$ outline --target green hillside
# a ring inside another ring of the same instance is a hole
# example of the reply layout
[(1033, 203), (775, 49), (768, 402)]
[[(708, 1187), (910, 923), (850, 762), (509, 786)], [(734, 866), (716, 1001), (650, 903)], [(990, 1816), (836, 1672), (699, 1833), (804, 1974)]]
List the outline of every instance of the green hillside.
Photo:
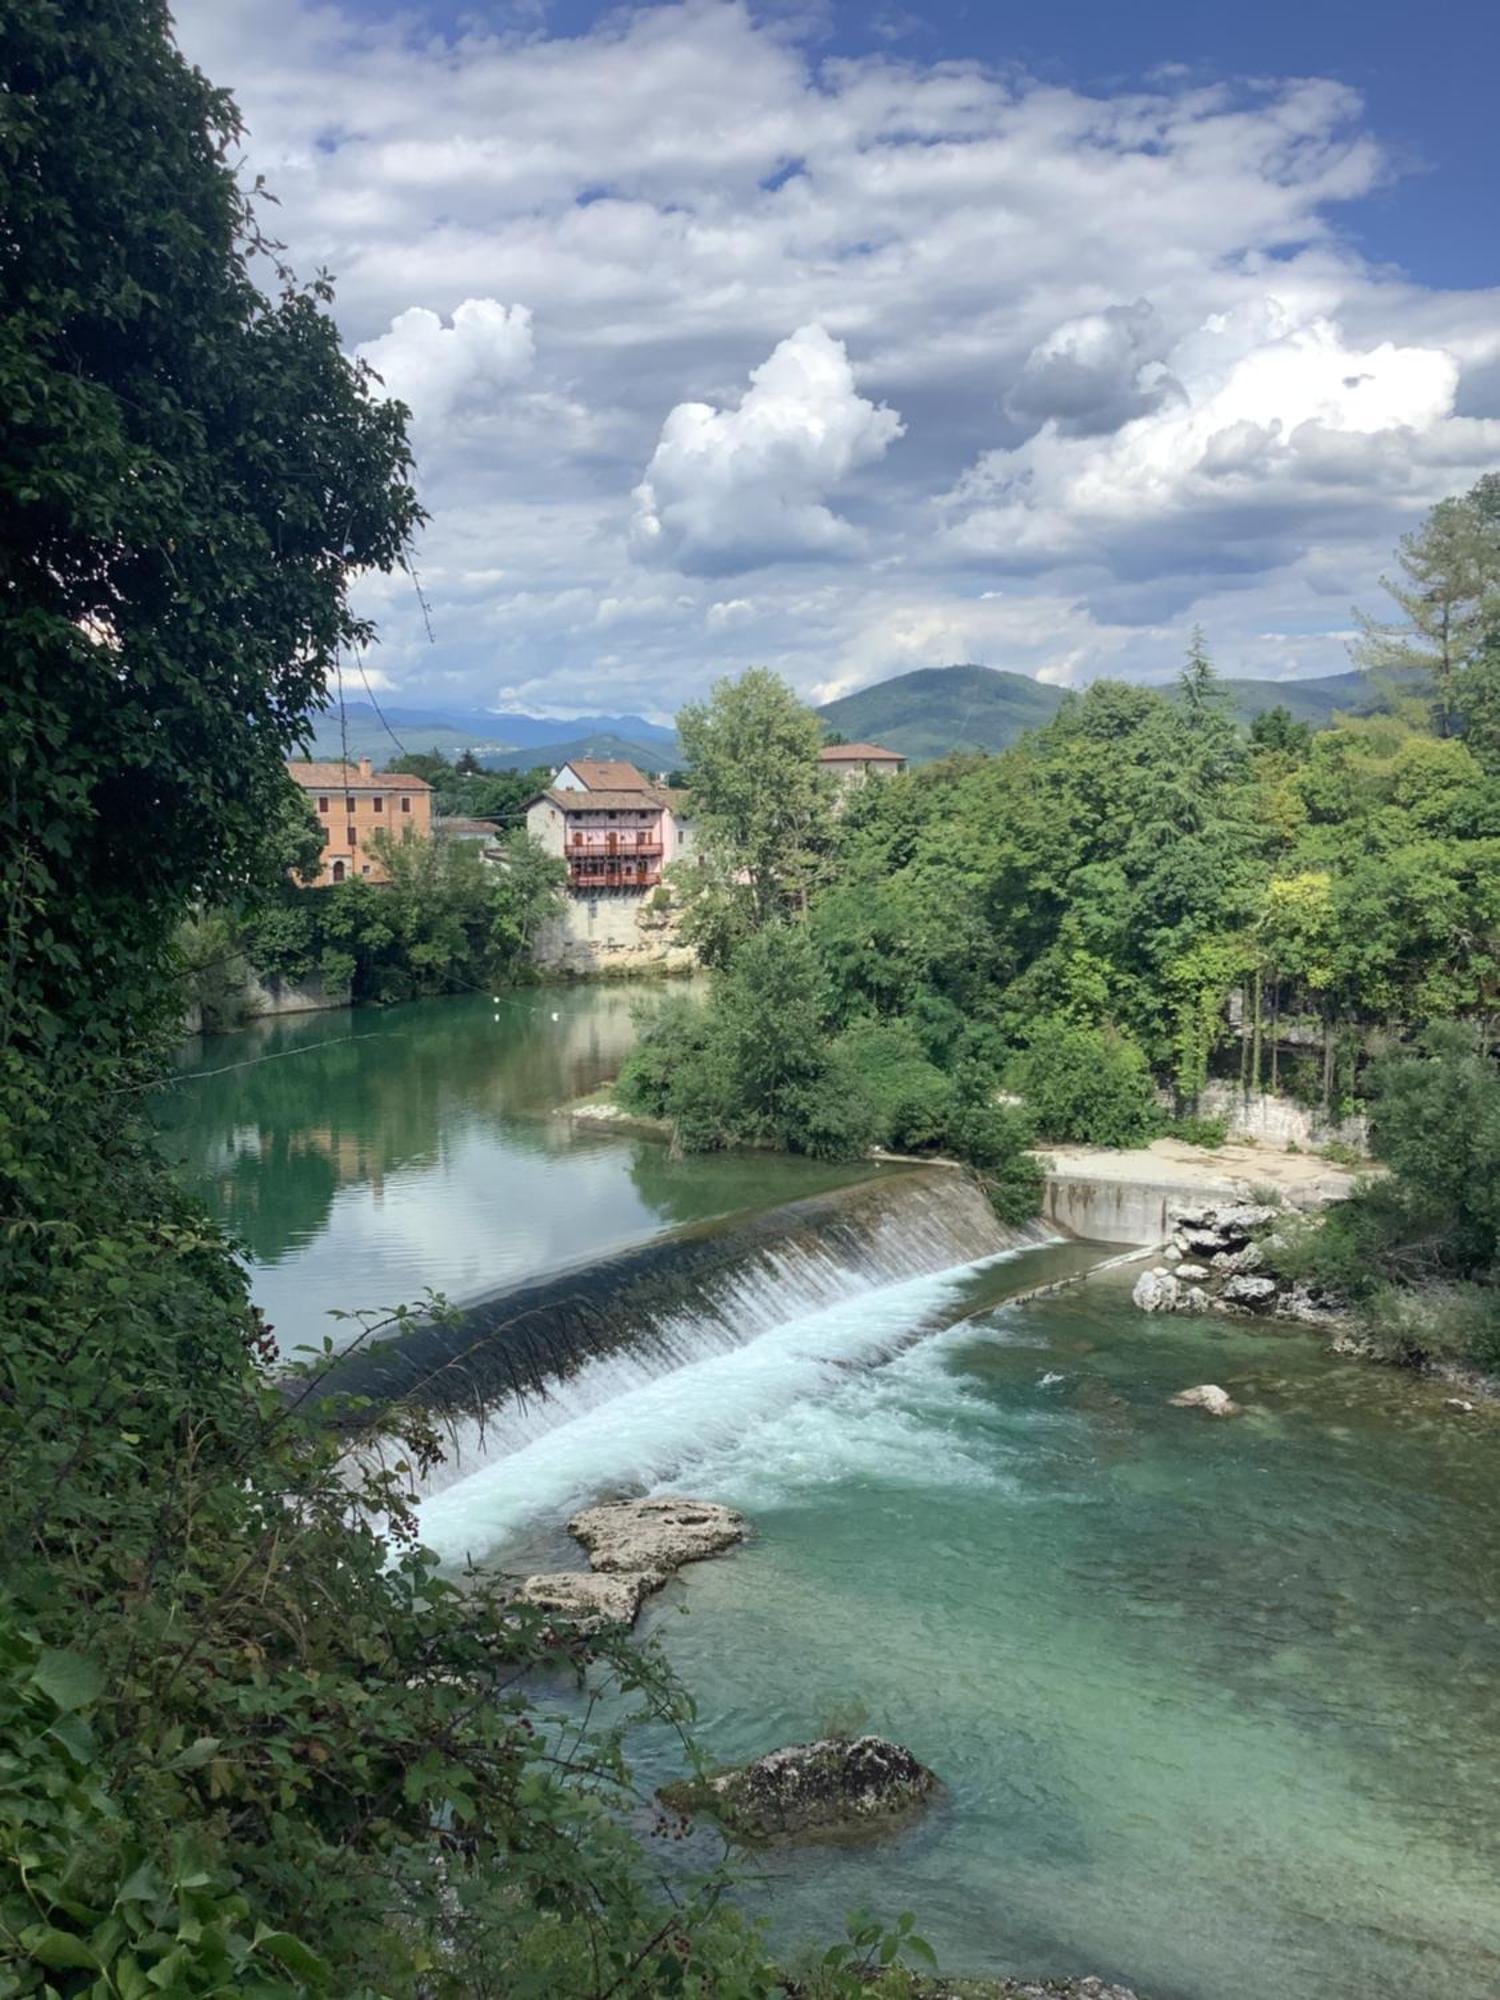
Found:
[(484, 769), (495, 771), (525, 769), (534, 766), (556, 767), (577, 757), (630, 762), (646, 774), (670, 771), (680, 755), (675, 739), (662, 742), (642, 743), (607, 731), (514, 750), (476, 753)]
[(999, 750), (1026, 730), (1046, 722), (1058, 707), (1062, 692), (1023, 675), (972, 665), (915, 670), (831, 702), (818, 711), (825, 724), (849, 741), (873, 741), (900, 751), (913, 761), (929, 761), (956, 749)]
[[(1064, 698), (1064, 691), (1018, 674), (970, 664), (944, 668), (915, 670), (833, 701), (818, 711), (825, 724), (848, 741), (873, 741), (901, 752), (914, 762), (930, 761), (954, 750), (999, 750), (1051, 718)], [(1354, 671), (1303, 681), (1225, 680), (1224, 685), (1243, 721), (1281, 704), (1296, 718), (1323, 727), (1338, 712), (1372, 712), (1384, 705), (1382, 696), (1365, 673)]]

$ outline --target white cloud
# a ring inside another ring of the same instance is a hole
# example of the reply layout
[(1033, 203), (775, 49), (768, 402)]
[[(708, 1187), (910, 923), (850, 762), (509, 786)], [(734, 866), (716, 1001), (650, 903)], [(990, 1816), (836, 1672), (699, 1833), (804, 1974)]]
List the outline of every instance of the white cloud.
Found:
[(734, 410), (719, 410), (700, 402), (680, 403), (668, 414), (643, 482), (635, 489), (634, 550), (642, 560), (705, 575), (732, 573), (784, 559), (851, 553), (861, 545), (855, 531), (825, 504), (825, 498), (857, 468), (879, 459), (904, 427), (896, 412), (859, 396), (844, 344), (811, 323), (791, 333), (751, 375), (749, 387)]
[(406, 402), (420, 423), (433, 424), (472, 400), (482, 400), (518, 382), (531, 371), (535, 356), (531, 309), (522, 305), (506, 306), (491, 298), (468, 298), (457, 306), (447, 327), (437, 313), (420, 306), (410, 307), (393, 318), (388, 332), (359, 346), (358, 353), (378, 374), (388, 395)]
[(1425, 287), (1367, 258), (1346, 212), (1391, 175), (1355, 95), (1335, 79), (1191, 82), (1183, 72), (1092, 94), (965, 62), (924, 61), (915, 36), (871, 57), (831, 59), (810, 8), (764, 17), (739, 0), (634, 5), (564, 35), (522, 16), (356, 8), (353, 0), (177, 0), (187, 52), (239, 96), (249, 128), (246, 171), (266, 173), (295, 265), (335, 273), (341, 330), (418, 414), (414, 437), (429, 523), (417, 556), (437, 643), (407, 582), (360, 586), (382, 627), (381, 669), (413, 700), (492, 701), (502, 683), (550, 706), (668, 709), (728, 667), (767, 660), (808, 691), (967, 656), (1071, 681), (1102, 671), (1161, 678), (1197, 617), (1226, 668), (1271, 674), (1338, 670), (1352, 602), (1371, 602), (1394, 540), (1427, 505), (1500, 460), (1500, 297)]

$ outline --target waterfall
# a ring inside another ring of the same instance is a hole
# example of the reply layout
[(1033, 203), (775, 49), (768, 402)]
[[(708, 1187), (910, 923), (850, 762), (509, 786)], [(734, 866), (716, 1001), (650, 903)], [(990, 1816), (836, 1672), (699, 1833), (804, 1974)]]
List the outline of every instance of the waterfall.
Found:
[(481, 1552), (529, 1517), (556, 1517), (590, 1492), (638, 1489), (663, 1478), (690, 1452), (791, 1401), (824, 1393), (851, 1366), (873, 1364), (962, 1315), (974, 1301), (975, 1274), (991, 1262), (1051, 1240), (1042, 1225), (1002, 1226), (978, 1188), (961, 1173), (937, 1168), (889, 1171), (851, 1188), (677, 1232), (652, 1244), (468, 1303), (454, 1325), (419, 1326), (339, 1362), (322, 1386), (375, 1397), (414, 1396), (439, 1416), (448, 1434), (448, 1455), (426, 1482), (421, 1509), (423, 1538), (452, 1560)]

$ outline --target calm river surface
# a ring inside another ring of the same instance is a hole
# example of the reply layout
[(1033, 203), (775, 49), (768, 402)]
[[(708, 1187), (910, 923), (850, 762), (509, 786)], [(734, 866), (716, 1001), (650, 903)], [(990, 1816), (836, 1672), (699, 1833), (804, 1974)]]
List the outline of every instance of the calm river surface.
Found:
[(431, 1288), (452, 1299), (640, 1242), (671, 1226), (847, 1183), (862, 1171), (765, 1156), (671, 1161), (660, 1143), (577, 1130), (555, 1112), (614, 1075), (634, 1036), (632, 1013), (658, 990), (596, 985), (427, 1001), (390, 1009), (306, 1015), (188, 1044), (179, 1078), (157, 1099), (155, 1114), (165, 1147), (248, 1253), (254, 1292), (286, 1350), (328, 1337), (341, 1346), (359, 1330), (329, 1315), (416, 1303)]
[[(912, 1911), (950, 1969), (1109, 1972), (1155, 2000), (1496, 2000), (1500, 1985), (1500, 1423), (1444, 1413), (1440, 1392), (1332, 1355), (1312, 1337), (1212, 1319), (1151, 1320), (1133, 1311), (1121, 1275), (1050, 1298), (991, 1310), (870, 1366), (871, 1327), (930, 1324), (943, 1279), (896, 1282), (670, 1376), (547, 1437), (530, 1508), (527, 1450), (440, 1496), (446, 1531), (484, 1533), (502, 1562), (576, 1567), (579, 1554), (558, 1531), (555, 1494), (626, 1472), (745, 1507), (756, 1525), (751, 1545), (676, 1579), (644, 1618), (698, 1699), (704, 1746), (726, 1760), (753, 1755), (854, 1713), (908, 1745), (946, 1780), (947, 1798), (915, 1831), (854, 1851), (766, 1855), (756, 1898), (787, 1942), (835, 1933), (850, 1907)], [(573, 1138), (544, 1111), (609, 1072), (630, 1032), (626, 996), (607, 990), (521, 997), (512, 1011), (454, 1001), (220, 1041), (203, 1068), (325, 1039), (329, 1048), (177, 1085), (162, 1113), (195, 1174), (255, 1253), (254, 1287), (274, 1320), (306, 1337), (328, 1304), (383, 1304), (432, 1283), (454, 1293), (644, 1236), (670, 1223), (804, 1190), (818, 1178), (784, 1161), (671, 1163), (645, 1143)], [(1167, 1407), (1171, 1392), (1202, 1380), (1227, 1386), (1247, 1411), (1230, 1423)], [(1015, 1287), (1056, 1267), (1058, 1250), (1013, 1257)], [(668, 1743), (647, 1741), (642, 1766), (655, 1779), (675, 1768)]]

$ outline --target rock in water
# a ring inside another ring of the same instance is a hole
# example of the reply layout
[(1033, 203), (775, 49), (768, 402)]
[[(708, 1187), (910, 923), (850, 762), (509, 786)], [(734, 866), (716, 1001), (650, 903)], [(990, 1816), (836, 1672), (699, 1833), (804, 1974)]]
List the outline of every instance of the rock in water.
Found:
[(1204, 1384), (1187, 1389), (1172, 1396), (1169, 1401), (1172, 1406), (1187, 1408), (1199, 1408), (1217, 1417), (1229, 1416), (1238, 1413), (1239, 1406), (1235, 1404), (1224, 1389), (1218, 1385)]
[(568, 1522), (568, 1530), (587, 1550), (593, 1570), (611, 1573), (649, 1571), (671, 1572), (687, 1563), (709, 1557), (742, 1541), (748, 1531), (745, 1517), (733, 1509), (714, 1503), (665, 1496), (604, 1504), (581, 1511)]
[(937, 1777), (905, 1749), (884, 1739), (868, 1735), (852, 1739), (826, 1739), (779, 1749), (747, 1765), (714, 1773), (702, 1781), (686, 1781), (663, 1788), (660, 1797), (671, 1810), (707, 1812), (741, 1837), (754, 1841), (856, 1838), (915, 1812), (928, 1802), (938, 1787)]
[(1157, 1269), (1143, 1273), (1134, 1286), (1132, 1296), (1134, 1304), (1144, 1312), (1177, 1311), (1181, 1303), (1181, 1288), (1176, 1278), (1166, 1271)]
[(1229, 1278), (1222, 1288), (1221, 1297), (1225, 1303), (1244, 1309), (1259, 1310), (1269, 1307), (1276, 1299), (1277, 1285), (1273, 1279), (1250, 1275), (1237, 1275)]
[(646, 1597), (663, 1586), (667, 1574), (661, 1570), (648, 1569), (619, 1575), (565, 1572), (528, 1576), (515, 1593), (515, 1601), (553, 1613), (584, 1633), (595, 1633), (607, 1624), (632, 1625)]

